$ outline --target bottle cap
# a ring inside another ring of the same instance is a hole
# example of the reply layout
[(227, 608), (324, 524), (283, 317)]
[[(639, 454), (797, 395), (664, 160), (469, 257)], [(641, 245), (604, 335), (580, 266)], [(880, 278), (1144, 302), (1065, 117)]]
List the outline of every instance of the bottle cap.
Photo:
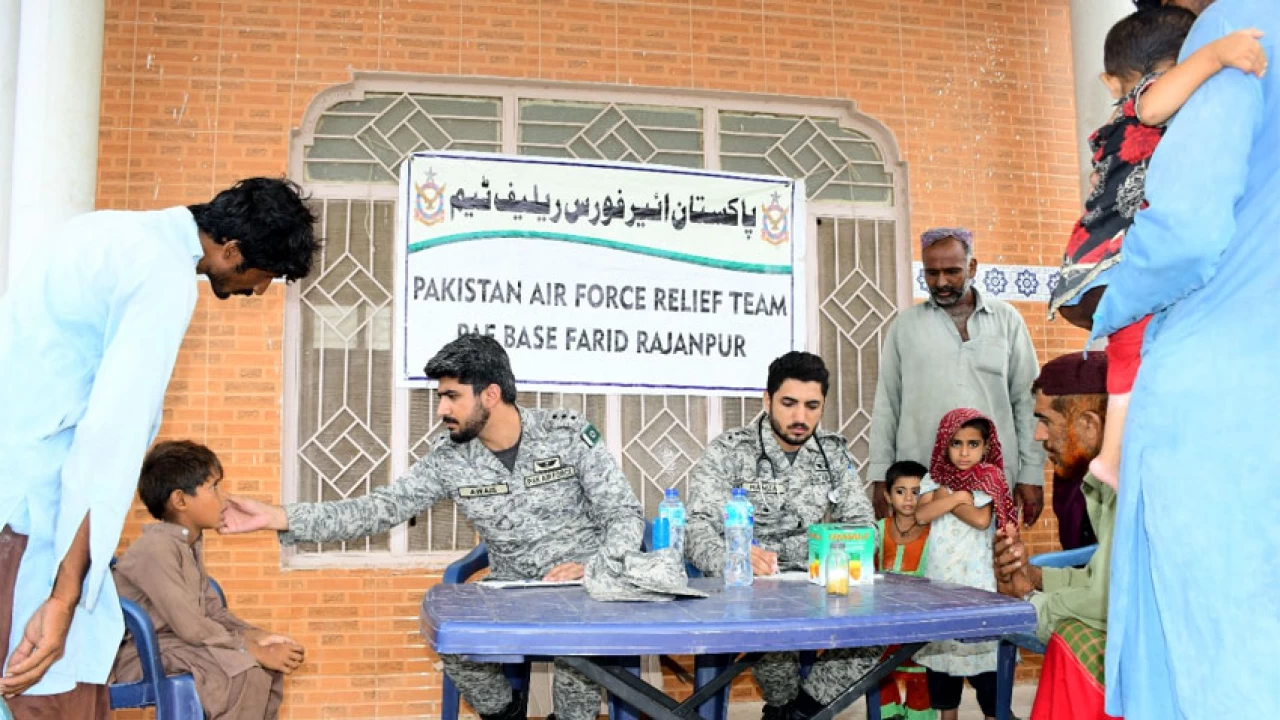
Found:
[(678, 489), (674, 488), (667, 488), (664, 493), (665, 499), (679, 499), (679, 493)]

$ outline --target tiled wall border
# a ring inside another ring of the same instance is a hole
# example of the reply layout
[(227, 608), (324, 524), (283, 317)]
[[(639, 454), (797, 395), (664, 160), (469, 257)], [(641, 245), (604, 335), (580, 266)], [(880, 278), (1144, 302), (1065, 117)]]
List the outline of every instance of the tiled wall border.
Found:
[[(975, 283), (979, 290), (993, 297), (1012, 302), (1047, 302), (1051, 291), (1058, 281), (1060, 275), (1058, 267), (994, 264), (979, 263)], [(924, 283), (922, 262), (912, 262), (913, 296), (917, 300), (928, 299), (928, 294)]]

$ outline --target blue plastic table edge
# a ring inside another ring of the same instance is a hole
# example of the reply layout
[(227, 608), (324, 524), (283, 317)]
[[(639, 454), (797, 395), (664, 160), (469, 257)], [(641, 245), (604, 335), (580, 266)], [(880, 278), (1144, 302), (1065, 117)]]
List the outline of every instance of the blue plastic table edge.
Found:
[[(997, 604), (895, 613), (891, 622), (878, 615), (792, 618), (788, 619), (749, 618), (725, 622), (675, 622), (643, 626), (621, 621), (546, 624), (529, 622), (495, 623), (491, 620), (443, 620), (435, 614), (430, 602), (439, 587), (441, 592), (510, 592), (463, 585), (433, 587), (423, 599), (420, 618), (422, 636), (437, 653), (466, 655), (470, 659), (509, 662), (526, 655), (620, 656), (641, 654), (693, 655), (785, 650), (812, 650), (946, 640), (994, 640), (1009, 634), (1035, 632), (1036, 612), (1031, 604), (1012, 599)], [(679, 604), (698, 600), (676, 600), (671, 606), (678, 611)], [(581, 588), (563, 588), (562, 592), (582, 592)], [(625, 643), (617, 642), (618, 635), (626, 637)]]

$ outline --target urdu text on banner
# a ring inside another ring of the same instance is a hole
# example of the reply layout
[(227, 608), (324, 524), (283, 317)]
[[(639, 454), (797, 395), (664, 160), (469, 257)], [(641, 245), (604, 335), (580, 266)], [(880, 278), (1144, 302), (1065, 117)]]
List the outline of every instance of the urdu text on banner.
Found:
[(645, 394), (751, 395), (762, 392), (769, 362), (784, 352), (805, 348), (806, 215), (802, 180), (658, 166), (464, 153), (431, 152), (412, 155), (402, 164), (397, 273), (396, 373), (399, 386), (425, 387), (424, 363), (444, 344), (464, 333), (490, 334), (506, 347), (521, 390)]

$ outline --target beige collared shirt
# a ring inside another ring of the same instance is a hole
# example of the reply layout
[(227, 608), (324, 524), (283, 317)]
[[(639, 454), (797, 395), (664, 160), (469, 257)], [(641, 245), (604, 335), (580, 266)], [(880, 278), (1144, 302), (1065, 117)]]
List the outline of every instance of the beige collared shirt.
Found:
[(976, 307), (967, 324), (969, 340), (965, 342), (947, 312), (930, 300), (902, 311), (890, 327), (883, 347), (871, 426), (868, 481), (882, 481), (889, 466), (897, 460), (913, 460), (929, 466), (940, 419), (954, 408), (971, 407), (993, 419), (1004, 453), (1008, 484), (1043, 485), (1045, 453), (1035, 438), (1034, 399), (1031, 388), (1040, 368), (1024, 319), (1009, 303), (985, 297), (975, 289)]

